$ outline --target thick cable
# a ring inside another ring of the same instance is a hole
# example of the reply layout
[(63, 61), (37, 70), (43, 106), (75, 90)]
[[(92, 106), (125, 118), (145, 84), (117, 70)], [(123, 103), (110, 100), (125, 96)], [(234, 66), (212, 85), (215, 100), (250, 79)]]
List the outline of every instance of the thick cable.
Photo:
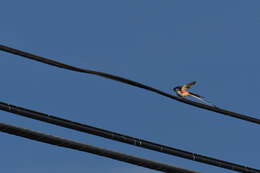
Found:
[(86, 144), (77, 142), (70, 140), (54, 136), (41, 133), (27, 129), (22, 128), (2, 123), (0, 123), (0, 131), (10, 134), (41, 142), (62, 147), (69, 148), (75, 150), (86, 152), (101, 156), (128, 163), (151, 169), (169, 173), (195, 173), (197, 172), (181, 168), (176, 167), (161, 163), (129, 155), (101, 148)]
[(2, 102), (0, 102), (0, 110), (16, 114), (25, 117), (41, 121), (71, 129), (98, 136), (125, 143), (152, 150), (166, 154), (172, 155), (199, 162), (235, 171), (247, 173), (260, 173), (260, 170), (225, 161), (209, 157), (194, 153), (182, 150), (167, 146), (144, 140), (132, 137), (114, 132), (102, 129), (72, 121), (60, 118), (56, 116), (46, 114), (28, 109), (16, 106)]

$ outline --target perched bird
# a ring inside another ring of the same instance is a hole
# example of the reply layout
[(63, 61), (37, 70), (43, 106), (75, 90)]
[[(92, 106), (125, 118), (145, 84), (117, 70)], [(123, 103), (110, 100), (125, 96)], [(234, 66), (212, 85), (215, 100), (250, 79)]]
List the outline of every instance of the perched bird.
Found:
[(216, 106), (208, 101), (203, 97), (188, 91), (187, 90), (192, 86), (196, 84), (196, 81), (193, 81), (193, 82), (180, 86), (178, 86), (172, 89), (177, 93), (178, 96), (185, 98), (183, 97), (189, 96), (193, 97), (202, 101), (206, 103), (214, 106), (215, 108)]

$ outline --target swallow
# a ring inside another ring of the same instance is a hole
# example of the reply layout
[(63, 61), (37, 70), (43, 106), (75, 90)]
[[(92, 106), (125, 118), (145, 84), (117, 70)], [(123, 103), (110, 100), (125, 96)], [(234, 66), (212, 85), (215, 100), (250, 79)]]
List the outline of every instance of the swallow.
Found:
[(188, 91), (188, 89), (192, 86), (196, 84), (196, 81), (192, 81), (194, 82), (191, 82), (187, 84), (180, 86), (178, 86), (172, 89), (177, 93), (177, 95), (180, 97), (184, 98), (188, 96), (190, 96), (200, 100), (205, 103), (212, 105), (215, 107), (216, 107), (216, 106), (208, 101), (203, 97), (201, 96)]

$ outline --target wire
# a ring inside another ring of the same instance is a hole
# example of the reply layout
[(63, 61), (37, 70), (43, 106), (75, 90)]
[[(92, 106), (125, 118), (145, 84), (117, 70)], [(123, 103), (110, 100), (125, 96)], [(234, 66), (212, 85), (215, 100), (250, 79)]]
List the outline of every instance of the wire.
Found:
[(24, 108), (12, 105), (0, 101), (0, 110), (6, 111), (8, 112), (17, 114), (25, 117), (34, 119), (60, 126), (71, 129), (83, 132), (117, 141), (144, 148), (171, 155), (173, 155), (187, 159), (219, 167), (235, 171), (247, 173), (260, 173), (260, 170), (259, 170), (245, 166), (240, 165), (233, 163), (197, 154), (170, 147), (163, 145), (158, 144), (144, 140), (136, 138), (110, 131), (83, 124), (64, 119), (55, 116), (49, 115)]
[(125, 154), (93, 146), (86, 144), (81, 143), (66, 139), (57, 137), (54, 136), (41, 133), (27, 129), (21, 128), (14, 126), (2, 123), (0, 123), (0, 131), (14, 135), (37, 141), (54, 145), (67, 148), (90, 153), (101, 156), (110, 158), (116, 160), (125, 162), (129, 163), (143, 167), (164, 172), (181, 173), (195, 173), (195, 171), (193, 171), (176, 167), (145, 159)]
[(118, 76), (102, 72), (95, 71), (76, 67), (62, 63), (36, 55), (19, 50), (9, 47), (2, 45), (0, 45), (0, 50), (14, 54), (21, 56), (25, 58), (37, 61), (54, 66), (61, 68), (78, 72), (91, 74), (99, 76), (113, 80), (123, 83), (131, 85), (137, 87), (142, 88), (166, 97), (191, 105), (204, 109), (219, 113), (250, 122), (258, 124), (260, 124), (260, 119), (237, 113), (222, 109), (212, 106), (196, 102), (175, 96), (154, 88), (135, 81), (131, 80)]

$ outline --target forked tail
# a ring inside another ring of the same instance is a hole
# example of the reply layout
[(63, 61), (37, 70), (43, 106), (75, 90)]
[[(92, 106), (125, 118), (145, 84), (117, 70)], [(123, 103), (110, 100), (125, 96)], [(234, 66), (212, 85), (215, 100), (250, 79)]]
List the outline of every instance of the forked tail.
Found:
[(191, 95), (189, 96), (191, 96), (198, 99), (207, 104), (209, 104), (215, 107), (217, 107), (209, 101), (207, 100), (203, 97), (196, 94), (190, 92)]

